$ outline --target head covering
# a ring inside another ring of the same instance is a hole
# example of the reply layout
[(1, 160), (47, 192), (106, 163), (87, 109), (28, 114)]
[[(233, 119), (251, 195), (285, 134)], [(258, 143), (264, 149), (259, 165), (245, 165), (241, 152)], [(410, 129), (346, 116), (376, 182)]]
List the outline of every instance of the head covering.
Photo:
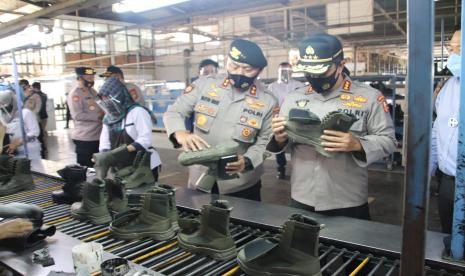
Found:
[(76, 70), (75, 71), (76, 75), (80, 76), (87, 75), (95, 75), (96, 73), (96, 72), (93, 68), (87, 67), (78, 67), (74, 69)]
[(135, 104), (126, 87), (121, 81), (114, 77), (109, 77), (105, 82), (101, 88), (97, 95), (99, 99), (95, 102), (105, 111), (106, 115), (103, 123), (112, 124), (118, 122), (123, 119), (126, 115), (128, 110), (131, 106)]
[(201, 61), (199, 65), (199, 69), (200, 69), (208, 65), (212, 65), (217, 68), (219, 67), (219, 64), (218, 63), (211, 59), (205, 59)]
[(12, 89), (7, 89), (3, 90), (0, 90), (0, 122), (5, 126), (13, 119), (18, 109), (17, 108), (17, 104), (15, 94)]
[(341, 42), (335, 36), (327, 34), (319, 34), (308, 37), (299, 43), (299, 59), (294, 69), (295, 72), (303, 72), (315, 75), (321, 75), (327, 72), (327, 71), (333, 63), (340, 63), (343, 59), (343, 51)]
[(109, 65), (111, 66), (108, 66), (105, 72), (99, 75), (101, 77), (109, 77), (113, 74), (119, 74), (124, 77), (123, 71), (118, 67), (113, 65)]
[(267, 61), (260, 47), (254, 42), (242, 39), (237, 39), (232, 42), (230, 46), (229, 57), (236, 62), (245, 63), (252, 66), (256, 68), (260, 68), (261, 69), (267, 66)]

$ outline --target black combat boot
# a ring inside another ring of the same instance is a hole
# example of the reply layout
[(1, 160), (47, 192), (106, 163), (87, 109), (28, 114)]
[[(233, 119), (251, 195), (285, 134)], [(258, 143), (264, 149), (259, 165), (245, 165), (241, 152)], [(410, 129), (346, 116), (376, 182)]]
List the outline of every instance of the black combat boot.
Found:
[(52, 191), (52, 199), (55, 203), (60, 204), (72, 204), (81, 200), (82, 198), (81, 191), (82, 187), (82, 183), (86, 181), (86, 174), (87, 168), (83, 166), (77, 165), (70, 165), (56, 172), (64, 179), (65, 183), (61, 191)]
[(318, 253), (320, 224), (313, 219), (299, 214), (295, 214), (290, 217), (290, 220), (285, 222), (283, 232), (279, 238), (261, 238), (251, 242), (244, 247), (238, 254), (237, 260), (241, 268), (247, 275), (258, 276), (284, 275), (289, 276), (322, 276), (321, 271)]

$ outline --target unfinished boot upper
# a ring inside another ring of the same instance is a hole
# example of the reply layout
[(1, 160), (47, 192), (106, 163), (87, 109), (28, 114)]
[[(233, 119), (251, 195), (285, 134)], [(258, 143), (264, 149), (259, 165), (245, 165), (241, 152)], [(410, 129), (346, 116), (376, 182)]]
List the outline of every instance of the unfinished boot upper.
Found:
[(200, 222), (190, 221), (182, 221), (180, 225), (184, 227), (178, 235), (178, 239), (180, 246), (192, 252), (205, 254), (215, 259), (226, 260), (233, 258), (236, 254), (236, 249), (234, 241), (229, 230), (230, 212), (232, 208), (230, 207), (228, 202), (224, 200), (216, 200), (210, 204), (202, 206)]
[(75, 219), (82, 220), (87, 220), (94, 224), (105, 224), (111, 221), (111, 216), (108, 209), (106, 202), (105, 189), (105, 182), (97, 178), (96, 178), (90, 182), (84, 182), (83, 187), (82, 202), (78, 202), (74, 203), (71, 207), (71, 214)]
[(98, 178), (103, 179), (107, 176), (108, 170), (112, 167), (120, 166), (126, 163), (134, 157), (132, 153), (127, 150), (127, 145), (124, 144), (119, 147), (109, 151), (102, 152), (95, 154), (95, 163), (94, 167)]
[(141, 210), (131, 210), (119, 216), (111, 223), (110, 228), (112, 235), (118, 238), (129, 240), (149, 237), (158, 240), (165, 240), (174, 236), (178, 228), (177, 223), (173, 223), (174, 214), (172, 214), (172, 209), (171, 205), (174, 200), (174, 193), (166, 189), (157, 187), (143, 196)]
[(122, 179), (122, 183), (123, 183), (125, 188), (128, 189), (136, 188), (142, 185), (147, 184), (151, 184), (155, 183), (155, 179), (151, 170), (150, 165), (151, 165), (150, 160), (151, 153), (145, 150), (139, 162), (137, 167), (131, 174), (127, 176)]
[(24, 190), (34, 189), (34, 184), (32, 176), (31, 169), (30, 171), (31, 165), (30, 160), (25, 158), (13, 158), (8, 161), (8, 169), (11, 173), (11, 178), (5, 181), (0, 184), (0, 196), (8, 195)]
[(278, 239), (274, 238), (270, 238), (258, 239), (246, 245), (239, 253), (237, 259), (241, 269), (249, 275), (292, 275), (317, 276), (321, 275), (321, 270), (318, 256), (319, 238), (319, 233), (321, 226), (318, 222), (311, 218), (298, 214), (294, 214), (284, 223), (283, 231)]
[(121, 179), (126, 177), (133, 173), (139, 165), (140, 162), (144, 154), (144, 151), (137, 151), (135, 158), (132, 164), (131, 165), (118, 170), (115, 173), (115, 178), (121, 178)]
[(121, 181), (117, 178), (118, 179), (105, 179), (104, 181), (106, 186), (106, 190), (108, 195), (107, 204), (109, 210), (116, 214), (125, 212), (129, 210), (128, 203), (128, 199), (125, 191), (124, 186)]
[(181, 165), (186, 166), (195, 165), (193, 164), (207, 165), (212, 163), (216, 163), (222, 157), (232, 155), (236, 155), (238, 150), (239, 144), (233, 141), (227, 141), (227, 142), (219, 144), (215, 146), (198, 151), (194, 151), (182, 152), (178, 157), (178, 161)]
[(332, 130), (344, 132), (348, 132), (353, 124), (357, 121), (357, 119), (355, 115), (342, 112), (338, 111), (333, 111), (324, 116), (321, 123), (322, 130)]

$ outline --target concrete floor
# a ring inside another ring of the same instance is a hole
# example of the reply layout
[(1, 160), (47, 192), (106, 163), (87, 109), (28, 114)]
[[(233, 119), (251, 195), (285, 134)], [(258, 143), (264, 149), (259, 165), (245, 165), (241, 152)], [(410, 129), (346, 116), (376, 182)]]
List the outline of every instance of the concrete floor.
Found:
[[(386, 223), (399, 225), (402, 223), (403, 193), (404, 174), (402, 169), (398, 168), (391, 172), (384, 170), (384, 166), (377, 165), (370, 168), (369, 175), (369, 203), (372, 220)], [(177, 163), (178, 151), (173, 149), (171, 144), (168, 140), (165, 133), (154, 133), (153, 138), (154, 144), (158, 150), (162, 158), (163, 166), (159, 182), (179, 187), (185, 187), (187, 180), (187, 169)], [(288, 205), (290, 196), (290, 186), (288, 181), (280, 180), (276, 179), (276, 164), (274, 158), (265, 161), (265, 173), (262, 179), (263, 186), (261, 192), (263, 202)], [(74, 145), (70, 137), (70, 130), (65, 130), (63, 122), (58, 122), (57, 125), (58, 130), (49, 132), (47, 139), (48, 151), (48, 159), (54, 161), (59, 161), (64, 165), (75, 163)], [(429, 201), (428, 230), (440, 231), (440, 222), (438, 217), (436, 196), (432, 195)]]

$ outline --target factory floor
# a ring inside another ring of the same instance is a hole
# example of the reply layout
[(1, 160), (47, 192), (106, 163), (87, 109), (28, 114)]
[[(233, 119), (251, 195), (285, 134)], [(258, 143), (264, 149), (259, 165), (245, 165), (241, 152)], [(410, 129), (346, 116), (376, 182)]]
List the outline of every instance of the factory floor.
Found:
[[(369, 168), (369, 203), (372, 220), (385, 223), (401, 225), (402, 221), (404, 173), (402, 168), (396, 168), (392, 171), (387, 171), (382, 164), (377, 164)], [(179, 187), (185, 186), (187, 182), (187, 169), (177, 163), (178, 151), (173, 149), (165, 133), (153, 133), (153, 144), (159, 152), (162, 158), (163, 163), (162, 170), (159, 182)], [(276, 162), (273, 158), (265, 161), (265, 173), (262, 179), (262, 187), (261, 194), (263, 202), (288, 205), (290, 196), (290, 185), (288, 180), (277, 180)], [(48, 155), (47, 159), (60, 162), (64, 165), (75, 163), (74, 145), (70, 137), (71, 129), (64, 129), (64, 122), (57, 122), (57, 130), (53, 131), (49, 131), (47, 138)], [(428, 229), (434, 231), (441, 231), (440, 223), (437, 210), (437, 196), (432, 193), (429, 200)], [(436, 183), (433, 179), (432, 184), (432, 190), (434, 191)]]

